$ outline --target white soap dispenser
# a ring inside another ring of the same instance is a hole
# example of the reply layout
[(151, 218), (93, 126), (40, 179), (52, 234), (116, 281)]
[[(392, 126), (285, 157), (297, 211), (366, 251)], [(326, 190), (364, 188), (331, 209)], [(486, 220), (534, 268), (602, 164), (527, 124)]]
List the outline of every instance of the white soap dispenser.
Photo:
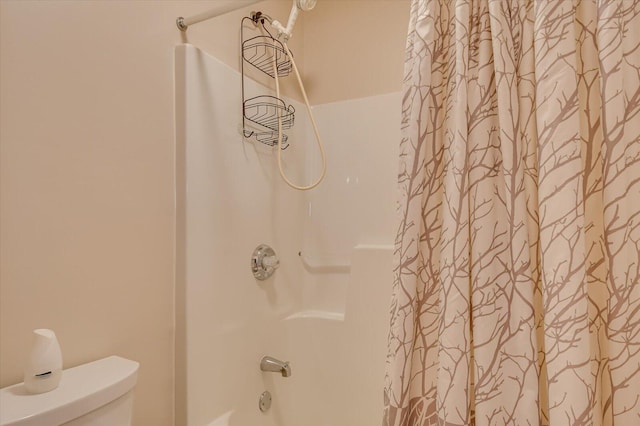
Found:
[(52, 330), (46, 329), (37, 329), (33, 331), (33, 343), (24, 371), (24, 384), (26, 389), (29, 393), (36, 394), (50, 391), (58, 387), (62, 376), (62, 356), (60, 347), (55, 334)]

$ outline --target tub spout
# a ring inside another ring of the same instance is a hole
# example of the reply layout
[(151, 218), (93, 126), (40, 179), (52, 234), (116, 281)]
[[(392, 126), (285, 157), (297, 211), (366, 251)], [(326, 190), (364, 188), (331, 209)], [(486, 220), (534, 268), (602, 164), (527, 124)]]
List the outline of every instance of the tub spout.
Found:
[(265, 356), (261, 359), (260, 366), (260, 370), (267, 372), (275, 372), (280, 373), (284, 377), (290, 377), (292, 373), (291, 368), (289, 362), (284, 362), (269, 356)]

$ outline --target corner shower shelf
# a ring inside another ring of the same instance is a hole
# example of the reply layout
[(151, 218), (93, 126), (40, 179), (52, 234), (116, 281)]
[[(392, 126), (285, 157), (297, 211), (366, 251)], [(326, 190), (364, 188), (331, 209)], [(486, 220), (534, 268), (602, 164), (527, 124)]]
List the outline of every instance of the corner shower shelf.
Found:
[(271, 36), (257, 36), (242, 42), (242, 50), (243, 60), (250, 64), (259, 70), (273, 78), (275, 77), (273, 70), (274, 55), (275, 55), (277, 72), (279, 77), (285, 77), (289, 75), (292, 69), (292, 64), (285, 52), (284, 48), (281, 42), (272, 38)]
[[(244, 129), (244, 135), (246, 138), (255, 137), (256, 141), (261, 143), (272, 147), (278, 145), (278, 136), (277, 132), (267, 131), (257, 131)], [(288, 136), (283, 133), (282, 138), (282, 150), (286, 149), (288, 146)]]
[[(274, 38), (264, 26), (264, 22), (259, 13), (243, 18), (241, 23), (242, 53), (241, 67), (243, 119), (242, 124), (243, 134), (245, 138), (255, 137), (258, 142), (271, 146), (277, 146), (280, 132), (278, 120), (281, 119), (281, 126), (282, 130), (290, 129), (294, 125), (295, 109), (292, 105), (288, 105), (280, 98), (269, 95), (263, 95), (247, 98), (245, 94), (245, 86), (244, 82), (246, 74), (244, 66), (245, 62), (270, 77), (275, 79), (274, 64), (275, 59), (277, 77), (283, 77), (288, 76), (292, 69), (292, 64), (281, 42)], [(255, 27), (260, 29), (265, 34), (245, 39), (245, 24), (247, 20)], [(286, 149), (288, 145), (288, 136), (282, 132), (282, 149)]]
[(275, 132), (278, 132), (278, 114), (281, 118), (283, 129), (288, 129), (293, 126), (295, 109), (292, 105), (287, 106), (284, 101), (276, 97), (267, 95), (261, 95), (244, 101), (244, 110), (245, 118), (254, 124), (257, 124)]

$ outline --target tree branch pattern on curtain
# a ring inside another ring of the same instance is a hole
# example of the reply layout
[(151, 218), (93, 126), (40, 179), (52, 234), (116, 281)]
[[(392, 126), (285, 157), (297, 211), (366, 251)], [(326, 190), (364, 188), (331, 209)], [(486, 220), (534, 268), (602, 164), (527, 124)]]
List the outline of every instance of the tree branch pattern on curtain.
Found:
[(384, 425), (618, 425), (640, 425), (640, 0), (413, 0), (406, 56), (400, 155), (398, 221), (385, 396)]

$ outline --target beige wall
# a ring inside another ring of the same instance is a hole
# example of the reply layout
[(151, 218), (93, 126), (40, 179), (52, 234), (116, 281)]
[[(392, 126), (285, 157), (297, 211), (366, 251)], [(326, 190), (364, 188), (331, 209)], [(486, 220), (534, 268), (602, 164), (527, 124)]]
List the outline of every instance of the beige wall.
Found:
[(318, 104), (393, 92), (402, 90), (404, 56), (409, 17), (409, 0), (319, 0), (315, 9), (305, 16), (304, 39), (305, 63), (305, 84), (308, 88), (312, 103)]
[[(174, 314), (174, 139), (173, 46), (186, 40), (238, 67), (238, 20), (250, 10), (259, 8), (286, 21), (290, 2), (274, 0), (189, 28), (186, 38), (175, 28), (174, 19), (206, 10), (220, 1), (44, 1), (0, 0), (0, 387), (21, 381), (22, 362), (29, 345), (31, 329), (42, 327), (55, 329), (62, 345), (65, 368), (115, 353), (142, 362), (136, 396), (135, 424), (159, 426), (173, 424)], [(308, 84), (312, 104), (399, 90), (402, 64), (394, 56), (402, 56), (407, 17), (408, 0), (350, 1), (321, 0), (315, 11), (304, 16), (291, 43)], [(378, 47), (394, 48), (393, 59), (381, 60)], [(367, 19), (360, 18), (363, 3), (368, 4)], [(387, 38), (381, 34), (397, 30), (403, 34)]]
[[(182, 39), (174, 23), (176, 17), (207, 10), (214, 2), (142, 1), (0, 1), (0, 162), (0, 387), (21, 381), (22, 360), (29, 347), (31, 329), (44, 327), (56, 330), (63, 350), (65, 368), (116, 353), (141, 362), (135, 414), (136, 425), (169, 425), (173, 423), (174, 255), (174, 148), (173, 49)], [(190, 29), (189, 39), (212, 52), (237, 50), (239, 11), (222, 24)], [(229, 35), (215, 37), (229, 27)]]

